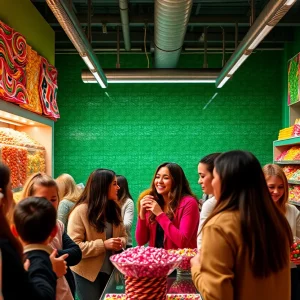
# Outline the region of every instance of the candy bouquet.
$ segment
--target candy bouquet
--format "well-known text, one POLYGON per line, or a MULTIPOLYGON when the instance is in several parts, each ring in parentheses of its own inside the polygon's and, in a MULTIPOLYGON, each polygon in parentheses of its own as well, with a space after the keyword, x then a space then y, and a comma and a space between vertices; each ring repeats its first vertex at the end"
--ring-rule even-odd
POLYGON ((152 299, 157 300, 166 300, 167 284, 167 276, 179 265, 182 260, 181 256, 177 254, 169 252, 163 249, 151 247, 136 247, 134 248, 130 248, 119 254, 111 256, 110 259, 113 264, 121 273, 125 275, 125 286, 126 300, 138 299, 141 300, 145 299, 150 300, 152 299))

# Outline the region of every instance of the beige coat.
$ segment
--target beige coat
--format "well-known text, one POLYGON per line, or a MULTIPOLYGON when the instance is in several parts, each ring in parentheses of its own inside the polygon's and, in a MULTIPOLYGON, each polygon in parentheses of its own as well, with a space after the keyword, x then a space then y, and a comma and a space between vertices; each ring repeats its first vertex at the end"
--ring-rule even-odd
MULTIPOLYGON (((87 218, 87 204, 81 204, 74 209, 71 213, 68 223, 68 233, 71 238, 79 246, 82 251, 82 259, 80 263, 75 266, 71 267, 72 271, 81 276, 87 279, 92 282, 94 282, 101 269, 103 263, 105 258, 106 250, 104 244, 105 239, 106 241, 106 236, 105 232, 97 232, 95 228, 90 224, 87 218)), ((120 237, 122 238, 123 246, 124 248, 126 246, 127 238, 125 228, 122 223, 118 226, 113 225, 113 238, 120 237)))
MULTIPOLYGON (((202 246, 201 250, 202 260, 200 269, 196 266, 192 268, 192 277, 195 285, 202 295, 205 300, 260 300, 277 299, 286 300, 290 299, 290 268, 288 262, 283 270, 266 278, 260 279, 255 278, 251 271, 247 252, 242 250, 242 242, 240 224, 239 212, 224 212, 217 215, 208 222, 203 229, 202 246)), ((274 251, 279 251, 275 248, 274 251)))

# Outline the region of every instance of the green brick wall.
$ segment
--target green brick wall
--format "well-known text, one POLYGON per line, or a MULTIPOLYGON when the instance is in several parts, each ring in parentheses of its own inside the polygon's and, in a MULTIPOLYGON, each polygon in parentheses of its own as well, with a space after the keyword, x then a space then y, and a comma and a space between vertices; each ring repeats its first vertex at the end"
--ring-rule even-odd
MULTIPOLYGON (((85 67, 78 55, 56 55, 56 63, 59 73, 59 83, 58 102, 61 118, 55 125, 55 177, 64 172, 72 174, 76 181, 85 183, 90 172, 99 167, 109 168, 127 177, 132 195, 136 199, 141 191, 148 188, 156 168, 162 161, 178 162, 183 168, 195 193, 200 196, 201 192, 197 182, 197 164, 200 158, 212 152, 236 149, 245 149, 253 152, 260 160, 262 164, 272 162, 272 141, 276 139, 282 123, 282 63, 283 52, 259 52, 252 55, 235 75, 232 80, 225 85, 223 89, 217 90, 213 84, 110 84, 108 89, 101 89, 97 84, 83 84, 80 75, 81 69, 85 67), (204 109, 207 104, 215 93, 218 93, 212 102, 204 109)), ((125 55, 121 55, 121 67, 146 67, 147 63, 144 55, 125 55)), ((200 55, 182 55, 179 67, 201 67, 203 63, 200 55)), ((116 55, 102 55, 99 61, 104 68, 115 66, 116 55)), ((209 67, 220 67, 222 57, 209 55, 209 67)))

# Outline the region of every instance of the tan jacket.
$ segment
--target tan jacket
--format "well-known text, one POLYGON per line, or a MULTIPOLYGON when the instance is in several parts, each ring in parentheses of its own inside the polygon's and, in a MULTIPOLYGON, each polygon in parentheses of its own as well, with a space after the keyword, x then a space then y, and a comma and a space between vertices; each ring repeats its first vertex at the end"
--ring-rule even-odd
POLYGON ((217 215, 210 220, 205 226, 203 230, 202 246, 201 251, 202 260, 200 269, 196 267, 192 267, 192 277, 195 285, 205 300, 260 300, 277 299, 286 300, 290 299, 290 268, 288 262, 283 270, 264 279, 258 279, 254 277, 251 271, 247 252, 242 250, 242 244, 240 224, 239 212, 224 212, 217 215))
MULTIPOLYGON (((106 241, 106 236, 105 232, 97 232, 95 228, 90 224, 87 218, 87 204, 82 204, 78 206, 71 212, 68 223, 68 233, 71 238, 77 244, 78 244, 82 252, 82 259, 80 263, 75 266, 71 267, 72 271, 90 281, 94 282, 101 269, 103 263, 105 258, 106 250, 104 244, 105 239, 106 241)), ((126 246, 127 238, 125 228, 122 223, 118 226, 113 225, 113 238, 120 237, 122 238, 123 246, 124 248, 126 246)))

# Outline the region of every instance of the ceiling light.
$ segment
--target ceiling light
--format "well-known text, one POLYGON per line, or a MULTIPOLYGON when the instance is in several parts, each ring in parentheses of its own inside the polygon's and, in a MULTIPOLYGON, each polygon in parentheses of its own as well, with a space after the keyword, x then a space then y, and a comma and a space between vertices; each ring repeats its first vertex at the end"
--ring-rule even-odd
POLYGON ((22 124, 9 120, 5 120, 7 119, 0 118, 0 122, 4 122, 5 123, 14 125, 18 126, 22 126, 22 124))
POLYGON ((270 0, 257 18, 254 23, 250 28, 248 32, 235 51, 225 65, 222 70, 216 81, 216 86, 219 88, 223 86, 228 80, 226 77, 230 76, 236 72, 236 71, 259 44, 265 37, 276 25, 280 20, 288 11, 291 7, 297 0, 270 0))
POLYGON ((246 59, 247 59, 249 55, 243 54, 241 57, 232 68, 228 73, 229 75, 233 75, 235 72, 246 59))
POLYGON ((225 76, 221 82, 217 85, 217 88, 222 88, 225 84, 230 78, 229 76, 225 76))
POLYGON ((254 50, 264 38, 273 28, 273 26, 266 25, 259 34, 254 40, 250 46, 247 48, 250 50, 254 50))
POLYGON ((89 69, 92 70, 94 70, 95 69, 92 63, 89 58, 90 57, 85 56, 81 56, 84 61, 89 69))
POLYGON ((174 79, 175 80, 167 79, 154 80, 148 79, 150 80, 142 79, 128 79, 112 80, 108 79, 108 83, 214 83, 217 81, 213 79, 204 80, 206 79, 195 80, 189 79, 178 80, 174 79))
POLYGON ((96 72, 92 72, 92 73, 97 81, 100 85, 102 88, 106 88, 106 87, 103 82, 98 73, 96 72))
POLYGON ((97 81, 103 89, 107 87, 107 79, 101 67, 97 57, 88 41, 86 36, 82 29, 80 24, 77 18, 69 4, 69 1, 63 0, 46 0, 49 7, 52 11, 56 18, 67 35, 77 50, 81 57, 87 57, 88 60, 83 59, 87 64, 89 63, 95 71, 93 74, 97 74, 97 81))

